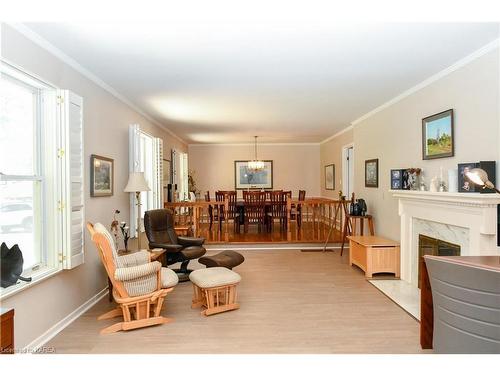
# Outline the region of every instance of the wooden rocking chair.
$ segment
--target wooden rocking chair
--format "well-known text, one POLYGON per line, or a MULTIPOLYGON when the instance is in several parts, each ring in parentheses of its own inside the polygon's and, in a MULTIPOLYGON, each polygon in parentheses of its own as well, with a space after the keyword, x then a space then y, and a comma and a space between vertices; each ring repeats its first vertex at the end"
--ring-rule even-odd
POLYGON ((162 268, 160 262, 150 262, 150 252, 145 250, 128 255, 118 257, 113 239, 105 227, 98 223, 94 224, 87 223, 87 228, 96 247, 113 287, 113 297, 120 306, 96 318, 100 320, 122 316, 124 320, 101 330, 101 334, 113 333, 122 330, 128 330, 172 322, 172 319, 160 316, 161 309, 166 295, 172 291, 174 286, 178 283, 178 278, 174 271, 167 268, 162 268))

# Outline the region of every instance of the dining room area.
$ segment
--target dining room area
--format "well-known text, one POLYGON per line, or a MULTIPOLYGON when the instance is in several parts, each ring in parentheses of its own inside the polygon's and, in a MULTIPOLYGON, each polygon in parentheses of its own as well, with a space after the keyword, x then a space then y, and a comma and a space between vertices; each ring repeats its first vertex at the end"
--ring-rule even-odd
POLYGON ((307 198, 305 190, 298 191, 294 197, 291 191, 275 190, 264 191, 258 190, 243 191, 240 199, 236 191, 216 191, 213 197, 208 190, 203 200, 170 202, 165 202, 165 208, 172 210, 174 214, 175 230, 182 235, 188 235, 205 238, 207 244, 228 243, 254 243, 258 244, 269 243, 311 243, 322 244, 326 242, 339 242, 341 238, 344 215, 344 208, 347 201, 316 197, 307 198))
POLYGON ((320 145, 316 143, 306 144, 296 144, 276 143, 271 137, 251 137, 247 143, 190 144, 184 160, 176 163, 174 156, 172 181, 178 192, 166 197, 163 206, 173 212, 176 232, 181 235, 190 235, 205 238, 207 244, 283 244, 298 243, 319 246, 340 241, 343 226, 345 209, 339 194, 339 186, 325 187, 322 183, 325 177, 320 166, 320 145))

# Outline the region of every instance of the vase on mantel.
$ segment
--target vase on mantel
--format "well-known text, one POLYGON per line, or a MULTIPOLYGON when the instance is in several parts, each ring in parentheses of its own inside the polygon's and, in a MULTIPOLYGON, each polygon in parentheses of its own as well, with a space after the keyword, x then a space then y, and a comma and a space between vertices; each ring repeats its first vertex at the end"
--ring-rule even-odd
POLYGON ((451 192, 458 192, 458 173, 457 169, 449 169, 448 172, 448 191, 451 192))

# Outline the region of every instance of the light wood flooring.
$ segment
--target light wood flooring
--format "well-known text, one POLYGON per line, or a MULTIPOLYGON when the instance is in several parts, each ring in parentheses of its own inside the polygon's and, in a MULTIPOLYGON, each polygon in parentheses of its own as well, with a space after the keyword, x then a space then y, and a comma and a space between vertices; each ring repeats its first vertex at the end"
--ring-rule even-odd
MULTIPOLYGON (((301 252, 297 250, 270 250, 264 251, 241 251, 247 260, 234 270, 243 276, 239 289, 240 309, 208 317, 202 316, 199 309, 191 309, 192 285, 188 283, 179 284, 166 300, 163 315, 176 319, 170 324, 101 336, 99 330, 115 321, 96 321, 97 316, 113 307, 106 297, 45 345, 55 347, 56 353, 247 353, 420 353, 419 338, 419 323, 410 316, 368 282, 358 268, 348 266, 348 252, 341 258, 338 252, 301 252)), ((198 269, 202 266, 195 261, 191 266, 198 269)))

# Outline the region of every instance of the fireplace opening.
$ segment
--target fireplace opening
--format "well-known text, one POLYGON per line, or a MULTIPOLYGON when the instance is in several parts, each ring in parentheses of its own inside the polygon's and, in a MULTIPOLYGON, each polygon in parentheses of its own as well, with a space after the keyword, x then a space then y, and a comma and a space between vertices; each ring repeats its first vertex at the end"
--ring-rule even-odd
POLYGON ((419 253, 418 280, 418 287, 421 287, 420 282, 421 274, 421 270, 423 265, 424 259, 424 255, 445 256, 460 256, 460 246, 449 242, 427 236, 419 234, 419 239, 418 243, 419 253))

